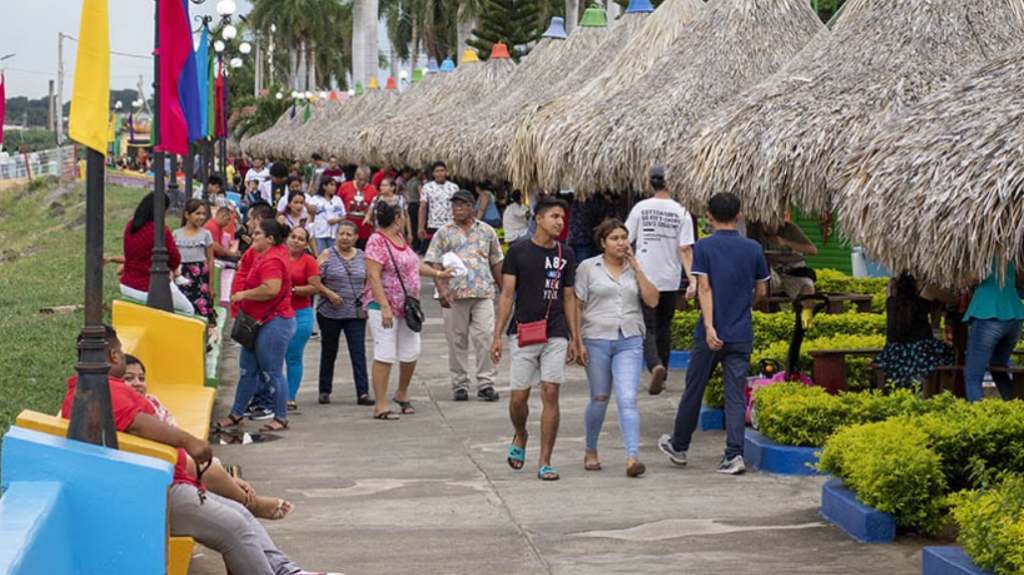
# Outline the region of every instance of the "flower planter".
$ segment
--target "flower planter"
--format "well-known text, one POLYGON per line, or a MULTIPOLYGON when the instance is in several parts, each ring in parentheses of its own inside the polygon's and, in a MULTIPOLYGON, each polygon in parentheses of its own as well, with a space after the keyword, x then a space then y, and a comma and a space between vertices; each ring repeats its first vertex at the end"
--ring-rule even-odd
POLYGON ((797 447, 781 445, 752 429, 747 429, 745 435, 744 458, 757 470, 782 475, 823 475, 815 467, 818 462, 819 447, 797 447))
POLYGON ((824 518, 838 526, 855 539, 865 543, 885 543, 895 540, 896 529, 893 515, 881 512, 860 502, 852 491, 845 489, 839 480, 831 480, 824 485, 822 493, 821 514, 824 518))

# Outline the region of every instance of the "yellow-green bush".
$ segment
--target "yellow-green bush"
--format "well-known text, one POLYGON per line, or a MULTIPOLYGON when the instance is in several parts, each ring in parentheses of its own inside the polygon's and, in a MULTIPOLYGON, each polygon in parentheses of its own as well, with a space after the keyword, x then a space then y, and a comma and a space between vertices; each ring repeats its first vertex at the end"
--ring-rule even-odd
POLYGON ((994 486, 983 490, 960 492, 950 497, 953 518, 960 527, 958 541, 977 565, 990 569, 998 575, 1017 575, 1024 572, 1024 477, 1016 474, 1004 474, 994 486))
MULTIPOLYGON (((816 273, 815 290, 819 292, 838 293, 855 293, 871 295, 885 294, 888 283, 888 278, 854 278, 834 269, 817 269, 816 273)), ((875 307, 875 311, 884 311, 884 306, 881 308, 875 307)))

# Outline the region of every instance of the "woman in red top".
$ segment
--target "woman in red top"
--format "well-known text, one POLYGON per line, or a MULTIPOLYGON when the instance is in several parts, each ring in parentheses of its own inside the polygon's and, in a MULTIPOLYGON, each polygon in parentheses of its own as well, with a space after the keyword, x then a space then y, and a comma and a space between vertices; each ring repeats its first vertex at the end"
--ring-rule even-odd
MULTIPOLYGON (((126 226, 123 238, 123 249, 124 253, 123 272, 120 279, 120 291, 125 297, 146 302, 150 285, 150 270, 152 263, 152 254, 155 241, 154 206, 154 194, 150 193, 143 198, 138 205, 132 218, 126 226)), ((164 225, 164 243, 167 249, 169 269, 174 270, 181 264, 181 258, 171 231, 164 225)), ((174 308, 189 313, 194 313, 193 305, 173 281, 170 285, 174 308)), ((165 207, 169 205, 169 200, 164 196, 165 207)))
POLYGON ((304 251, 309 243, 309 233, 306 227, 293 227, 286 243, 288 254, 288 263, 292 294, 291 303, 295 312, 296 330, 288 345, 285 357, 288 385, 288 410, 297 409, 295 400, 303 375, 303 359, 304 351, 313 331, 314 314, 311 302, 311 296, 322 293, 321 273, 317 260, 304 251))
POLYGON ((262 220, 252 235, 253 241, 250 248, 260 254, 244 281, 244 289, 233 294, 230 302, 240 304, 241 311, 262 323, 253 351, 242 346, 239 361, 239 377, 234 404, 229 414, 216 425, 221 429, 236 427, 242 423, 245 410, 255 395, 261 381, 265 381, 274 391, 274 421, 260 428, 260 432, 281 431, 288 429, 287 384, 283 371, 285 351, 296 330, 295 313, 290 302, 292 293, 288 267, 288 251, 284 244, 286 228, 273 219, 262 220))

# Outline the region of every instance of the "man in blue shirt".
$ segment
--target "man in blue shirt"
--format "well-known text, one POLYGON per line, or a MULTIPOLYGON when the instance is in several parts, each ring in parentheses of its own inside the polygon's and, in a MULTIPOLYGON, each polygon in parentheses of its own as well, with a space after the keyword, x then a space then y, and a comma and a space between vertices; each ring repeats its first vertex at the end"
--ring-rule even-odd
POLYGON ((718 193, 709 202, 709 218, 715 231, 714 235, 695 243, 692 272, 697 279, 701 316, 694 331, 692 348, 684 393, 677 412, 673 435, 664 434, 659 441, 659 447, 676 466, 686 466, 686 454, 699 417, 700 405, 709 379, 717 364, 722 364, 725 393, 725 417, 727 440, 725 455, 718 468, 719 473, 734 475, 746 471, 743 455, 745 416, 744 390, 754 338, 751 316, 752 304, 766 296, 770 272, 759 244, 740 235, 736 230, 741 201, 731 193, 718 193))

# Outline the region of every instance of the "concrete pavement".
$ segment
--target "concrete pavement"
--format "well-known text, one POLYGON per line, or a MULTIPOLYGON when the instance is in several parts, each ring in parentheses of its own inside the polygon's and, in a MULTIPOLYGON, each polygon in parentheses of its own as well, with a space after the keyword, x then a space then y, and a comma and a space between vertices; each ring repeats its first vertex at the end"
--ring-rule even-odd
MULTIPOLYGON (((264 523, 279 546, 306 569, 340 571, 350 575, 393 574, 666 574, 801 573, 910 575, 920 573, 920 549, 929 541, 906 536, 889 545, 860 545, 818 516, 822 478, 791 478, 751 472, 735 478, 714 473, 724 447, 724 432, 697 433, 691 450, 689 468, 674 468, 657 449, 657 436, 670 430, 682 386, 682 372, 670 372, 667 392, 654 397, 641 390, 639 405, 642 421, 640 457, 649 468, 641 479, 627 479, 615 405, 611 402, 601 440, 602 472, 583 470, 583 412, 589 395, 582 368, 571 368, 561 396, 562 423, 553 463, 563 476, 559 482, 542 482, 536 478, 540 405, 536 391, 531 399, 531 437, 524 471, 512 471, 504 458, 512 432, 507 413, 508 351, 497 385, 502 401, 487 404, 474 397, 462 404, 452 401, 440 308, 428 297, 423 301, 428 318, 423 335, 423 351, 410 393, 418 413, 393 422, 372 420, 372 407, 357 406, 344 344, 339 355, 332 405, 316 404, 320 341, 312 339, 306 351, 306 372, 290 430, 263 444, 215 446, 214 453, 227 463, 241 465, 244 476, 261 494, 286 497, 297 507, 287 519, 264 523)), ((222 417, 230 405, 237 376, 237 349, 226 349, 214 417, 222 417)), ((225 572, 218 556, 199 547, 190 574, 203 575, 225 572)), ((254 432, 260 424, 248 421, 246 428, 254 432)), ((397 373, 392 373, 391 393, 397 385, 397 373)))

